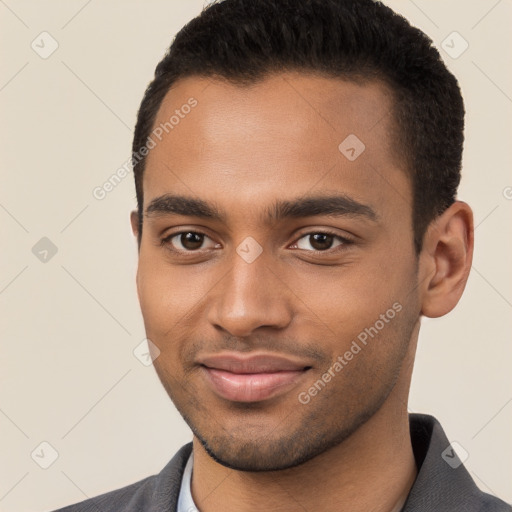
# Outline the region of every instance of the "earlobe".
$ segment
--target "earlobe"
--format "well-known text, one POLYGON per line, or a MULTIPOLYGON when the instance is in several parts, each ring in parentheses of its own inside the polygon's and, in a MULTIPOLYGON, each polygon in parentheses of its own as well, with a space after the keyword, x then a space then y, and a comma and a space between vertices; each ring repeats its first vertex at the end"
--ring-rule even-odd
MULTIPOLYGON (((137 211, 133 210, 130 214, 130 220, 133 233, 136 238, 138 243, 138 248, 140 252, 139 222, 139 216, 137 211)), ((136 281, 137 295, 140 303, 140 290, 139 281, 140 277, 139 270, 139 266, 137 266, 136 281)))
POLYGON ((422 252, 420 256, 420 279, 422 314, 432 318, 443 316, 452 310, 458 302, 465 288, 471 267, 473 251, 474 237, 473 215, 470 206, 461 201, 456 201, 447 210, 431 223, 424 238, 422 252))
POLYGON ((132 231, 135 237, 138 238, 139 228, 139 216, 137 211, 133 210, 130 214, 130 219, 132 231))

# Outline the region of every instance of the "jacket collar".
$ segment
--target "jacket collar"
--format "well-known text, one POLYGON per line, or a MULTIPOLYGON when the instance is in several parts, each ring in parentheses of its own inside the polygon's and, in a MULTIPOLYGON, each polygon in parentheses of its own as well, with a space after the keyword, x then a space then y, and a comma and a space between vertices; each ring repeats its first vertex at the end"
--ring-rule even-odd
MULTIPOLYGON (((484 506, 490 506, 489 510, 512 510, 502 501, 479 490, 470 475, 453 450, 440 424, 433 416, 413 413, 409 415, 411 441, 418 470, 418 474, 401 512, 452 512, 456 510, 467 512, 478 512, 484 506)), ((192 442, 183 446, 156 477, 151 504, 147 512, 160 512, 164 503, 166 507, 165 510, 176 511, 178 498, 185 466, 192 451, 192 442)))

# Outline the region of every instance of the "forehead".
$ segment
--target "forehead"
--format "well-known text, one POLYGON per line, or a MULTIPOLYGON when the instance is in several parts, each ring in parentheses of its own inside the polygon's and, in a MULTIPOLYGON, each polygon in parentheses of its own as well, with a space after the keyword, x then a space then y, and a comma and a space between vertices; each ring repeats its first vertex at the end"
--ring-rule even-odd
POLYGON ((410 207, 409 181, 401 163, 393 130, 392 96, 388 88, 380 82, 359 83, 296 73, 284 73, 270 76, 252 85, 235 85, 226 81, 200 77, 191 77, 178 81, 167 94, 158 112, 153 128, 155 145, 148 155, 144 180, 144 202, 147 206, 153 198, 166 193, 174 193, 225 202, 227 209, 242 207, 248 212, 264 206, 266 202, 322 192, 339 192, 369 203, 395 202, 400 195, 403 209, 410 207))

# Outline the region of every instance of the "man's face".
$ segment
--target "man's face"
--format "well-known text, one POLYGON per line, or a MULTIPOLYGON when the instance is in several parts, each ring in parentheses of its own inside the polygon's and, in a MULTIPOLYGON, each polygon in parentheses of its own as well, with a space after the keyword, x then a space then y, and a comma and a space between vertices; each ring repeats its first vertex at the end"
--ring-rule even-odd
POLYGON ((137 283, 147 336, 161 350, 153 365, 172 400, 207 451, 220 463, 242 470, 275 470, 293 466, 311 458, 342 441, 379 410, 396 385, 420 311, 417 293, 417 259, 414 252, 412 225, 412 190, 392 135, 391 97, 383 85, 370 83, 364 85, 294 73, 273 76, 247 88, 196 76, 178 82, 164 99, 154 126, 158 127, 179 111, 179 120, 149 153, 144 178, 144 215, 137 283), (193 109, 181 108, 192 96, 198 103, 193 109))

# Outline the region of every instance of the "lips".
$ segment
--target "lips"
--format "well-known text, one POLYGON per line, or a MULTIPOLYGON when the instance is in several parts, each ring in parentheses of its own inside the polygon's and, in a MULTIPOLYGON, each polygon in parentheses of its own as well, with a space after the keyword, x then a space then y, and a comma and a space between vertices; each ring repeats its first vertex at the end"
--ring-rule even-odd
POLYGON ((256 402, 266 400, 287 392, 297 384, 311 367, 306 362, 284 356, 269 354, 244 355, 233 353, 224 353, 201 358, 199 362, 205 380, 214 393, 227 400, 239 402, 256 402))

